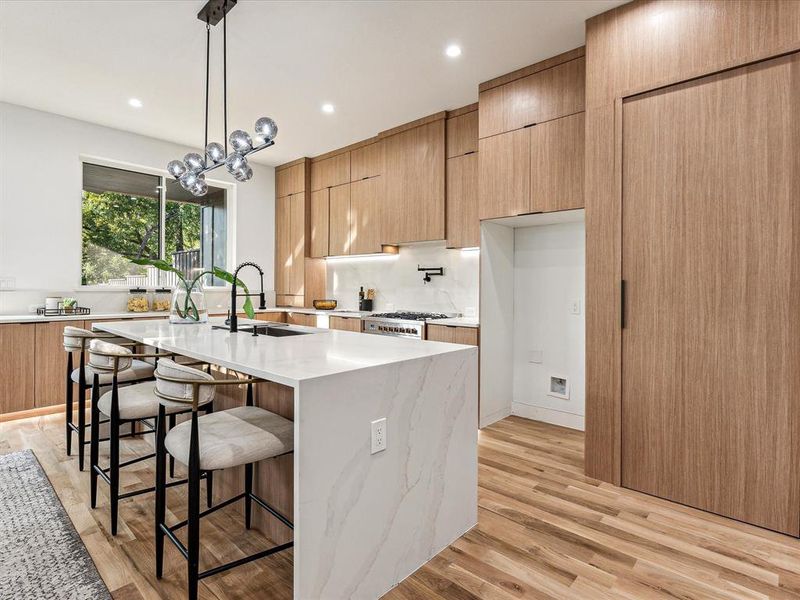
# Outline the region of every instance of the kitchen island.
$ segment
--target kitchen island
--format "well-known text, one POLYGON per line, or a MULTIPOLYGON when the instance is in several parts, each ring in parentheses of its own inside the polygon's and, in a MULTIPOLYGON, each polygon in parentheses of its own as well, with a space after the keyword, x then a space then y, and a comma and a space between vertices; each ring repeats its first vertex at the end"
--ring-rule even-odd
MULTIPOLYGON (((283 326, 298 335, 275 337, 241 331, 234 334, 220 327, 223 319, 213 319, 206 325, 171 325, 165 321, 100 322, 96 328, 154 347, 212 363, 232 372, 265 379, 255 398, 259 405, 294 419, 294 454, 257 469, 257 492, 271 502, 282 504, 294 523, 294 597, 305 600, 321 598, 378 598, 477 523, 477 348, 466 346, 321 329, 283 326), (371 422, 386 417, 386 450, 371 454, 371 422)), ((224 496, 238 491, 242 477, 223 473, 224 496)), ((289 532, 273 529, 263 518, 264 530, 279 544, 289 532)), ((240 329, 255 322, 241 320, 240 329)))

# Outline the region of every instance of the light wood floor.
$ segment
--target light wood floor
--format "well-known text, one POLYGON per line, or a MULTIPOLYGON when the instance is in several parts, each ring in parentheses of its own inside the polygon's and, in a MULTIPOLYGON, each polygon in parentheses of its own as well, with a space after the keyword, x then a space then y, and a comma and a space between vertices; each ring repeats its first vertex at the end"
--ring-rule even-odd
MULTIPOLYGON (((387 595, 388 600, 451 599, 511 600, 521 598, 732 598, 800 598, 800 541, 583 477, 583 435, 578 432, 512 417, 480 432, 479 499, 479 524, 387 595)), ((94 511, 88 508, 88 475, 77 472, 76 460, 64 458, 63 419, 55 415, 0 424, 0 452, 30 447, 36 452, 115 598, 184 598, 184 562, 168 545, 165 579, 158 583, 153 576, 152 539, 152 504, 148 497, 129 500, 122 505, 120 534, 114 539, 108 533, 107 490, 101 485, 101 507, 94 511)), ((202 598, 291 598, 291 559, 290 555, 271 557, 201 582, 202 598)), ((206 565, 226 561, 270 543, 257 533, 245 532, 235 511, 226 509, 204 521, 202 535, 206 565)), ((149 465, 141 464, 124 482, 130 487, 153 478, 149 465)), ((176 518, 183 518, 181 491, 172 491, 169 500, 176 518)), ((125 449, 141 449, 144 442, 132 440, 125 449)))

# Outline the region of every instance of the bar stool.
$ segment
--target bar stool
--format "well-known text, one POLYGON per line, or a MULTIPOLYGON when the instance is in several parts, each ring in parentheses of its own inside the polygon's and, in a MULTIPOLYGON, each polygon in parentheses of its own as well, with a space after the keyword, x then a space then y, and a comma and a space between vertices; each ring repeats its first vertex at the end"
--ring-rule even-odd
MULTIPOLYGON (((90 471, 91 481, 91 507, 96 508, 98 478, 103 479, 110 486, 111 534, 117 534, 119 500, 155 491, 155 486, 119 494, 119 469, 154 457, 155 453, 139 456, 124 462, 120 462, 119 449, 119 439, 127 436, 120 433, 121 426, 127 423, 141 422, 145 428, 144 434, 154 433, 156 428, 147 421, 157 419, 160 409, 170 416, 190 412, 192 408, 183 403, 174 403, 164 406, 155 394, 155 381, 151 380, 120 388, 120 376, 131 368, 134 361, 144 359, 154 359, 156 365, 168 355, 156 353, 132 353, 130 349, 101 339, 92 339, 89 346, 89 367, 93 373, 91 405, 90 471), (110 459, 108 468, 102 468, 99 463, 99 442, 110 441, 110 459), (102 422, 109 422, 109 438, 100 439, 100 426, 102 422), (101 381, 104 375, 110 378, 110 390, 100 395, 101 381), (107 421, 101 421, 101 415, 108 417, 107 421)), ((203 398, 199 405, 208 413, 213 412, 212 397, 203 398)), ((212 477, 207 475, 208 504, 211 505, 212 487, 212 477)), ((212 379, 211 375, 184 365, 178 365, 212 379)), ((169 482, 168 486, 186 484, 185 480, 169 482)))
MULTIPOLYGON (((85 422, 85 408, 86 393, 89 388, 87 378, 92 376, 93 372, 91 368, 86 366, 87 343, 94 339, 101 339, 121 345, 135 345, 134 343, 117 337, 112 334, 91 331, 71 326, 64 326, 63 345, 68 354, 66 374, 66 396, 65 400, 66 426, 66 443, 67 455, 70 456, 72 451, 72 432, 77 433, 79 454, 79 470, 84 470, 84 446, 90 444, 86 439, 86 428, 91 425, 85 422), (74 397, 73 382, 78 385, 78 421, 76 426, 73 417, 73 409, 74 397), (80 351, 78 368, 74 368, 73 352, 80 351)), ((129 367, 119 373, 118 382, 127 384, 152 379, 155 365, 139 360, 135 360, 130 363, 129 367)), ((110 376, 104 371, 100 376, 100 386, 110 386, 110 376)))
POLYGON ((199 572, 200 519, 241 499, 245 499, 245 527, 250 530, 252 501, 256 503, 292 530, 293 523, 253 492, 253 466, 256 462, 293 453, 293 422, 269 411, 253 406, 253 385, 258 379, 239 379, 211 380, 198 374, 181 372, 172 361, 161 359, 156 370, 156 393, 162 400, 156 427, 156 503, 155 526, 156 548, 156 576, 161 579, 163 572, 164 537, 168 538, 188 561, 188 599, 197 600, 199 580, 247 563, 292 548, 293 541, 199 572), (240 466, 245 465, 245 491, 201 512, 199 506, 201 473, 240 466), (167 453, 188 467, 188 519, 171 526, 166 524, 166 461, 167 453), (232 386, 248 384, 246 405, 198 417, 198 407, 212 395, 216 386, 232 386), (191 403, 191 420, 179 424, 166 434, 164 423, 165 412, 176 402, 191 403), (186 547, 176 536, 175 532, 186 525, 188 530, 186 547))

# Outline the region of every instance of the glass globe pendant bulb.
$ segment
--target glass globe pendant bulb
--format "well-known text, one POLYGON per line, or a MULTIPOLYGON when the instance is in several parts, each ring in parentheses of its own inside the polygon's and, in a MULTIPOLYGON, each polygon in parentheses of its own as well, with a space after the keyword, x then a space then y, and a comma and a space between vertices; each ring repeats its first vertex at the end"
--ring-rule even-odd
POLYGON ((184 156, 184 161, 188 169, 193 172, 197 172, 201 170, 205 167, 205 162, 203 158, 200 154, 196 153, 189 153, 184 156))
POLYGON ((204 179, 198 179, 194 186, 193 185, 190 191, 195 196, 204 196, 207 192, 208 186, 204 179))
POLYGON ((179 178, 179 182, 182 187, 188 191, 190 191, 196 186, 198 181, 204 181, 204 175, 195 173, 196 172, 188 171, 179 178))
POLYGON ((229 142, 235 151, 239 153, 245 153, 252 149, 252 140, 249 134, 242 130, 234 130, 229 137, 229 142))
POLYGON ((219 163, 225 160, 225 150, 222 144, 215 142, 211 142, 206 146, 205 151, 206 155, 209 159, 215 163, 219 163))
POLYGON ((168 172, 176 179, 180 178, 187 170, 186 165, 182 161, 178 160, 173 160, 168 163, 167 168, 168 172))
POLYGON ((235 173, 243 169, 247 166, 247 162, 246 158, 237 152, 231 152, 228 156, 225 162, 226 169, 230 174, 235 176, 235 173))
POLYGON ((251 179, 253 175, 253 170, 248 164, 244 167, 235 171, 233 175, 236 180, 241 182, 245 182, 251 179))
POLYGON ((267 142, 272 140, 277 136, 278 128, 274 120, 268 117, 261 117, 256 121, 254 129, 257 136, 267 142))

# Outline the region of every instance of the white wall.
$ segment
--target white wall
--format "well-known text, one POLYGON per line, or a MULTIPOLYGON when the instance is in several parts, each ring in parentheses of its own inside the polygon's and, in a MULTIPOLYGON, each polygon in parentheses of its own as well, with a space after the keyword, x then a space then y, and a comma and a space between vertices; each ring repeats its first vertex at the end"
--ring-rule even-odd
POLYGON ((514 255, 513 414, 582 430, 584 426, 585 344, 584 300, 585 294, 585 227, 583 222, 574 222, 514 229, 514 255), (569 377, 570 388, 568 400, 548 395, 550 375, 569 377), (541 363, 530 362, 538 359, 533 352, 541 352, 541 363), (579 314, 572 314, 574 302, 579 307, 579 314))
POLYGON ((376 288, 376 296, 373 309, 378 312, 404 309, 477 315, 478 305, 479 252, 448 249, 441 242, 400 247, 399 255, 388 257, 371 257, 332 259, 326 261, 328 296, 337 300, 341 309, 357 309, 359 287, 376 288), (418 265, 425 267, 444 267, 444 277, 434 276, 430 283, 423 283, 423 274, 417 271, 418 265))
MULTIPOLYGON (((80 286, 81 234, 81 155, 88 155, 162 170, 170 159, 180 158, 192 149, 172 143, 6 103, 0 103, 0 278, 14 278, 17 292, 0 292, 0 313, 26 313, 29 304, 41 302, 46 295, 76 295, 82 304, 87 304, 97 311, 122 309, 125 301, 124 293, 81 292, 80 286)), ((250 182, 237 185, 235 216, 235 261, 253 260, 265 269, 265 287, 272 288, 274 261, 274 168, 253 164, 254 176, 250 182)), ((222 168, 210 174, 208 178, 236 183, 222 168)), ((243 273, 243 279, 250 285, 255 285, 257 280, 243 273)), ((198 137, 203 133, 198 122, 198 137)))

